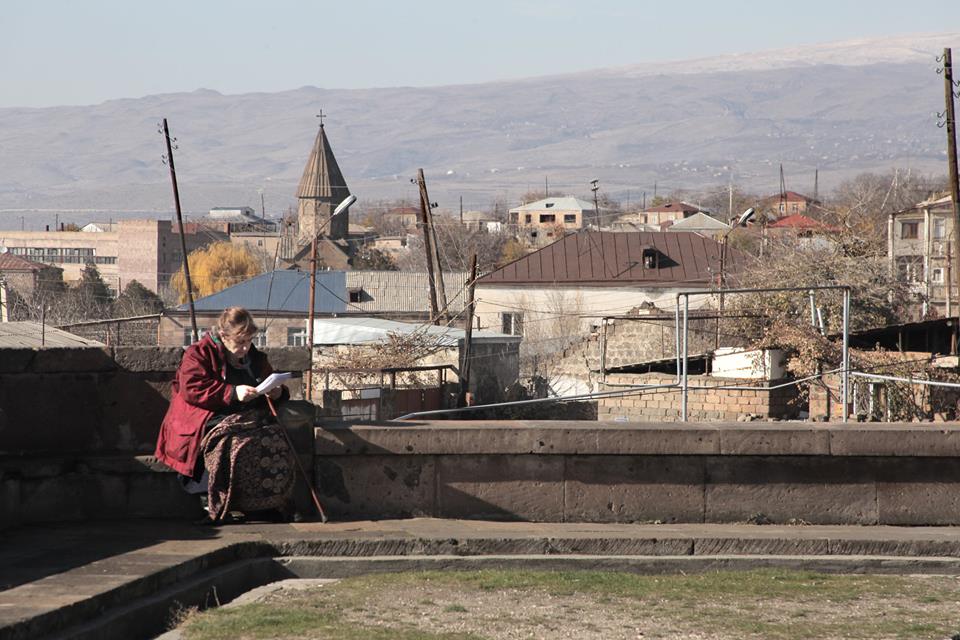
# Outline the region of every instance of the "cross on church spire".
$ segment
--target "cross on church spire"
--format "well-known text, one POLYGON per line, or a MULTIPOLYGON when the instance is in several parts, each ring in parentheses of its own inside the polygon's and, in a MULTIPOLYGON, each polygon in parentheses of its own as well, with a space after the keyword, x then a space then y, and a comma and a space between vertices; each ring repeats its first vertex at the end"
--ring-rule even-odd
POLYGON ((323 127, 323 119, 328 116, 325 115, 321 109, 319 113, 320 114, 315 115, 320 119, 320 126, 323 127))

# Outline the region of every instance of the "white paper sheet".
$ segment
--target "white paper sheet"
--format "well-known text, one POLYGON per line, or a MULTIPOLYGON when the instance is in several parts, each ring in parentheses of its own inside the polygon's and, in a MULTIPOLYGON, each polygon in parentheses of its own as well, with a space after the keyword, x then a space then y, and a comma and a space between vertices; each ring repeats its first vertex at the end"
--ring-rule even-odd
POLYGON ((292 377, 292 373, 287 372, 285 373, 272 373, 257 386, 256 390, 258 394, 264 394, 281 385, 285 381, 292 377))

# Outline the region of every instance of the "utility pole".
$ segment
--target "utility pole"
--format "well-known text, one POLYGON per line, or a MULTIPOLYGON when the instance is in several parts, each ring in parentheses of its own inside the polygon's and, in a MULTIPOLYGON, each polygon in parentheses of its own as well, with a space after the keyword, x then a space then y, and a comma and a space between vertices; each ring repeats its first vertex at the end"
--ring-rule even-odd
POLYGON ((460 224, 463 225, 463 199, 462 194, 459 198, 460 224))
POLYGON ((471 260, 470 277, 468 288, 467 303, 465 318, 465 331, 463 357, 460 368, 460 404, 464 404, 465 399, 469 386, 471 359, 472 329, 473 325, 474 305, 475 285, 477 277, 477 254, 473 252, 471 260))
POLYGON ((421 222, 424 238, 424 245, 428 276, 431 311, 431 322, 439 324, 439 309, 437 293, 437 275, 434 271, 434 261, 433 240, 431 232, 431 222, 430 209, 431 205, 428 198, 423 171, 421 167, 417 173, 416 183, 419 189, 421 222))
POLYGON ((599 188, 598 183, 598 178, 590 181, 591 185, 591 189, 593 193, 595 206, 595 216, 597 221, 597 225, 598 229, 602 229, 602 221, 599 210, 598 199, 598 192, 599 188))
POLYGON ((261 218, 265 224, 265 209, 264 194, 264 190, 262 187, 257 190, 260 196, 261 204, 261 218))
POLYGON ((548 176, 545 176, 545 187, 544 198, 549 198, 548 176))
MULTIPOLYGON (((952 52, 950 48, 945 48, 943 54, 943 66, 945 98, 945 124, 947 132, 947 149, 953 225, 955 254, 953 257, 956 262, 953 266, 953 276, 960 278, 960 208, 957 203, 960 199, 960 178, 958 174, 956 134, 956 125, 954 105, 954 85, 952 70, 952 52)), ((960 328, 955 321, 951 345, 951 353, 957 355, 958 333, 960 328)), ((949 299, 952 282, 948 283, 947 294, 949 299)), ((960 281, 957 288, 960 290, 960 281)))
POLYGON ((171 138, 169 134, 167 119, 163 117, 162 130, 165 140, 167 152, 167 158, 174 196, 176 213, 178 226, 188 300, 193 342, 199 341, 199 334, 197 326, 191 280, 188 261, 188 257, 178 188, 173 155, 171 138))
POLYGON ((813 197, 814 201, 819 201, 818 194, 818 166, 815 170, 814 188, 813 197))

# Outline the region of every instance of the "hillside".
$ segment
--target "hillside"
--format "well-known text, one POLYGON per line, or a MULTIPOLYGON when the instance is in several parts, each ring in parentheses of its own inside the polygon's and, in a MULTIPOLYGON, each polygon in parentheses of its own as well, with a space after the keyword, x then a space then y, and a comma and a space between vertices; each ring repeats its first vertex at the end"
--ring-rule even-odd
POLYGON ((307 87, 284 92, 223 95, 211 90, 113 100, 98 105, 0 109, 0 210, 0 226, 10 227, 18 209, 72 209, 169 211, 173 206, 157 121, 166 116, 179 146, 176 159, 184 208, 198 213, 212 206, 243 204, 259 207, 258 188, 263 188, 269 211, 278 212, 293 203, 295 189, 314 135, 320 108, 327 115, 327 134, 352 190, 364 201, 416 196, 409 179, 419 166, 425 168, 432 198, 453 209, 460 194, 469 208, 485 207, 498 195, 513 203, 525 190, 541 188, 547 175, 552 187, 580 195, 588 194, 588 180, 599 177, 604 191, 622 199, 630 189, 634 201, 656 181, 661 193, 677 187, 702 188, 725 185, 732 170, 736 182, 763 193, 779 190, 778 164, 784 163, 789 189, 811 191, 814 169, 819 166, 821 191, 863 171, 883 171, 895 165, 923 173, 945 173, 945 133, 937 127, 936 111, 943 111, 943 83, 934 59, 944 46, 960 45, 960 33, 848 43, 700 60, 651 63, 558 76, 459 86, 336 90, 307 87))

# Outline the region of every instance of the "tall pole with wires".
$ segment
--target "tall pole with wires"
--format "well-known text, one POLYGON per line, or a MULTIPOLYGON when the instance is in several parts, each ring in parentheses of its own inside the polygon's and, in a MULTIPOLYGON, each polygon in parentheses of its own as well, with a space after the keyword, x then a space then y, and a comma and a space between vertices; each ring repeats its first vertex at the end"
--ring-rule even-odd
POLYGON ((162 119, 162 133, 165 139, 167 154, 166 158, 169 169, 173 190, 183 263, 192 332, 192 341, 195 342, 199 339, 189 267, 187 250, 178 188, 173 155, 172 143, 168 127, 167 118, 162 119))
POLYGON ((439 257, 436 234, 432 216, 432 209, 434 205, 429 199, 423 171, 421 167, 417 172, 416 182, 419 189, 421 212, 421 221, 423 228, 431 301, 431 320, 435 323, 439 323, 441 315, 445 315, 447 305, 442 274, 442 267, 439 257))
MULTIPOLYGON (((952 66, 952 52, 950 48, 945 48, 942 55, 945 98, 945 110, 942 115, 947 134, 947 147, 949 178, 954 236, 954 257, 953 274, 958 280, 958 290, 960 290, 960 205, 960 178, 958 178, 958 167, 956 133, 956 123, 954 106, 955 88, 958 84, 953 81, 952 66)), ((951 341, 951 354, 958 354, 958 323, 954 322, 954 329, 951 341)), ((947 289, 948 300, 951 293, 952 284, 948 280, 947 289)))
POLYGON ((600 216, 598 200, 599 181, 598 179, 594 179, 590 181, 591 185, 591 191, 593 192, 595 208, 595 216, 597 224, 597 228, 600 229, 602 228, 602 221, 600 216))

